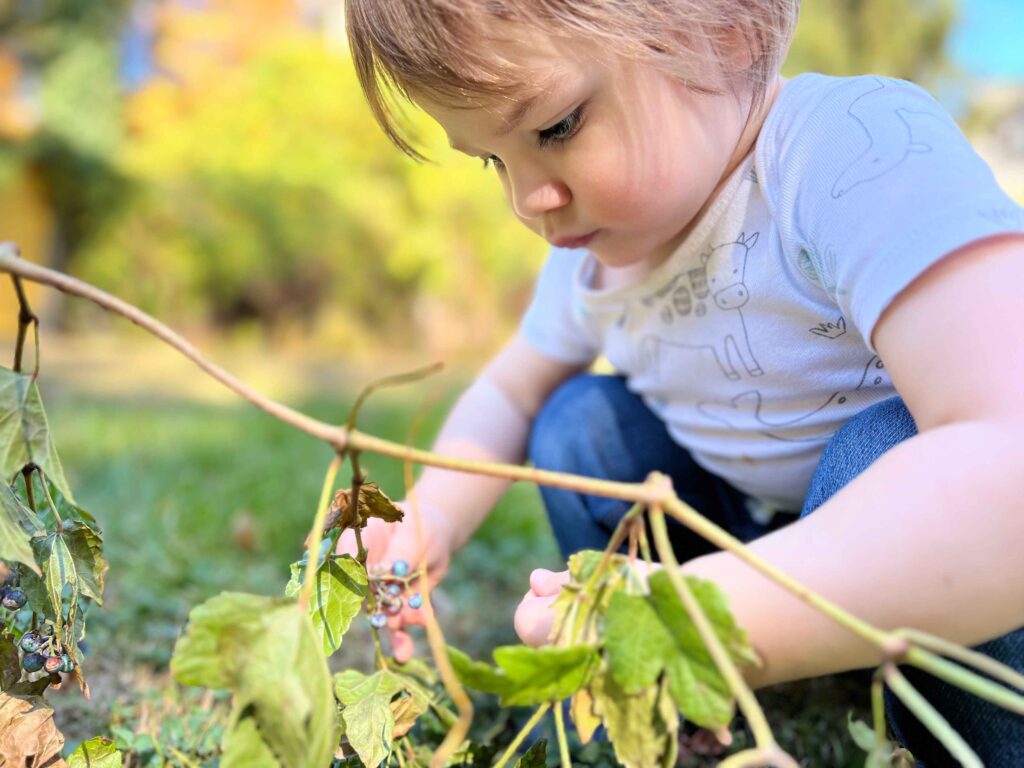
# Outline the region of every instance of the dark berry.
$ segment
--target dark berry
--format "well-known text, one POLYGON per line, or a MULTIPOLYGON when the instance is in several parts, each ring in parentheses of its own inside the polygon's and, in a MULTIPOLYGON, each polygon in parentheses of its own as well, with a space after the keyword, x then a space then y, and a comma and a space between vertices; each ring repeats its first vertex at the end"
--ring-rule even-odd
POLYGON ((42 644, 42 638, 35 632, 28 632, 20 639, 20 646, 22 650, 28 653, 33 653, 37 651, 42 644))
POLYGON ((22 660, 22 666, 25 671, 31 673, 36 672, 43 669, 45 661, 47 660, 45 656, 35 653, 29 653, 24 656, 22 660))
POLYGON ((423 599, 422 595, 418 592, 411 594, 408 600, 408 604, 410 608, 415 609, 419 609, 423 603, 423 599))
POLYGON ((403 601, 399 599, 384 600, 384 610, 389 615, 396 615, 401 612, 403 605, 403 601))
POLYGON ((370 618, 370 623, 374 628, 379 629, 384 628, 387 623, 387 616, 382 613, 373 613, 370 618))
POLYGON ((48 672, 55 672, 59 671, 62 665, 62 657, 58 655, 59 656, 52 656, 46 657, 43 664, 43 668, 48 672))
POLYGON ((60 655, 61 665, 57 671, 69 673, 75 669, 75 663, 67 653, 60 655))
POLYGON ((0 601, 4 608, 15 610, 22 608, 27 601, 27 597, 24 591, 18 588, 7 587, 0 601))
POLYGON ((392 566, 392 572, 395 576, 402 577, 409 573, 409 564, 403 560, 395 560, 392 566))
POLYGON ((401 594, 403 590, 402 586, 396 583, 392 583, 387 586, 387 593, 393 596, 397 596, 401 594))

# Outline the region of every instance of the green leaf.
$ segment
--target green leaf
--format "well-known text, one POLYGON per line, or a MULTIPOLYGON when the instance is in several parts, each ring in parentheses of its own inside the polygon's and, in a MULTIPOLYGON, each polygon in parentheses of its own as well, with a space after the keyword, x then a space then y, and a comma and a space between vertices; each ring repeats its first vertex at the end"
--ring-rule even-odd
POLYGON ((69 488, 50 433, 48 423, 36 383, 33 376, 0 367, 0 448, 0 472, 6 478, 10 478, 29 463, 39 466, 67 500, 74 502, 69 488))
POLYGON ((259 730, 254 720, 248 717, 244 717, 239 720, 230 731, 225 734, 220 762, 220 768, 280 768, 280 764, 259 734, 259 730))
POLYGON ((19 653, 13 639, 5 635, 0 635, 0 691, 7 691, 20 680, 22 671, 20 663, 19 653))
POLYGON ((337 559, 329 559, 318 569, 314 592, 309 603, 309 610, 314 630, 320 639, 324 655, 328 657, 341 647, 342 639, 349 628, 353 619, 360 614, 363 601, 368 593, 368 582, 365 570, 356 560, 347 555, 337 559))
POLYGON ((68 757, 67 762, 69 768, 122 768, 122 754, 117 750, 113 741, 102 737, 96 737, 80 744, 78 748, 68 757))
MULTIPOLYGON (((48 545, 49 555, 43 569, 47 594, 55 613, 55 623, 57 634, 61 636, 64 626, 64 617, 62 607, 62 596, 65 585, 70 585, 72 592, 72 611, 75 602, 78 579, 74 561, 63 537, 57 534, 50 534, 41 544, 46 545, 45 540, 49 540, 48 545)), ((32 541, 34 545, 41 540, 37 538, 32 541)))
POLYGON ((468 687, 498 695, 502 706, 527 706, 567 698, 586 684, 599 659, 596 649, 591 646, 576 646, 568 648, 545 646, 537 648, 519 645, 498 647, 493 653, 498 669, 481 662, 475 662, 456 649, 449 647, 449 654, 458 678, 468 687))
POLYGON ((684 715, 696 724, 706 728, 714 729, 730 722, 734 712, 734 704, 731 693, 726 682, 717 669, 690 659, 683 655, 677 655, 669 661, 667 667, 668 689, 674 701, 684 715))
POLYGON ((34 559, 30 541, 32 532, 43 530, 41 522, 28 508, 24 507, 6 483, 0 481, 0 559, 22 563, 37 572, 41 573, 34 559))
POLYGON ((372 675, 365 676, 353 670, 347 670, 334 677, 334 695, 343 705, 341 714, 347 740, 366 766, 377 766, 390 754, 395 725, 395 719, 391 704, 392 698, 404 689, 403 681, 396 675, 386 670, 380 670, 372 675))
POLYGON ((605 654, 617 683, 627 694, 636 694, 653 685, 664 668, 667 660, 676 654, 671 636, 652 606, 644 597, 627 595, 623 592, 616 592, 611 599, 605 616, 605 654))
MULTIPOLYGON (((759 665, 760 661, 749 642, 746 632, 737 625, 728 607, 728 598, 715 583, 686 575, 686 582, 704 611, 716 634, 737 664, 746 665, 759 665)), ((666 571, 660 570, 652 574, 648 581, 650 589, 649 600, 683 651, 711 663, 710 656, 694 624, 687 614, 666 571)))
POLYGON ((848 715, 848 730, 854 742, 858 747, 866 752, 871 752, 875 747, 877 742, 875 733, 872 727, 860 720, 854 720, 852 711, 848 715))
POLYGON ((515 768, 547 768, 547 757, 546 753, 547 739, 541 738, 531 746, 527 752, 516 762, 515 768))
POLYGON ((233 690, 236 717, 244 713, 254 719, 262 739, 285 768, 328 764, 337 744, 337 727, 331 681, 321 647, 307 614, 300 611, 296 601, 237 593, 223 593, 192 610, 186 632, 178 641, 171 664, 172 673, 177 682, 233 690))
POLYGON ((102 538, 96 530, 80 522, 68 520, 63 527, 62 536, 75 566, 80 593, 94 600, 98 605, 102 605, 105 575, 109 567, 103 555, 102 538))
POLYGON ((629 768, 660 768, 674 752, 679 717, 672 707, 665 707, 665 698, 659 686, 653 686, 638 694, 628 695, 616 682, 610 671, 606 668, 599 671, 591 680, 590 689, 594 699, 594 711, 600 717, 606 728, 619 762, 629 768))

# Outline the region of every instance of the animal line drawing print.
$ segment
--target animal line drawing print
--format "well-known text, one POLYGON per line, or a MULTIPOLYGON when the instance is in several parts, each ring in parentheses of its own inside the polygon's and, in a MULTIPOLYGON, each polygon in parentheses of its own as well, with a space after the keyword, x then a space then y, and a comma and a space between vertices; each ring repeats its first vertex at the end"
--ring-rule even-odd
POLYGON ((734 381, 742 378, 738 368, 742 368, 750 376, 759 376, 764 373, 752 350, 742 311, 750 296, 744 277, 747 259, 759 236, 757 231, 748 237, 743 233, 734 241, 713 247, 702 256, 703 267, 688 271, 689 287, 679 274, 665 287, 641 301, 649 307, 659 300, 663 302, 659 317, 664 325, 672 325, 677 319, 689 323, 684 336, 690 343, 683 343, 653 334, 645 335, 640 344, 641 356, 653 367, 657 367, 663 347, 701 352, 711 351, 724 377, 734 381), (709 304, 706 300, 709 295, 712 300, 709 304))
POLYGON ((887 377, 883 376, 884 364, 878 356, 874 355, 868 360, 859 379, 851 389, 834 392, 820 405, 811 411, 796 418, 780 422, 770 422, 761 412, 763 398, 760 391, 754 390, 741 393, 727 402, 704 401, 698 404, 698 410, 707 417, 732 429, 746 429, 753 423, 760 425, 759 433, 772 439, 790 442, 809 442, 822 440, 831 436, 835 423, 854 408, 859 411, 875 401, 875 389, 889 386, 887 377), (843 413, 830 416, 826 410, 839 410, 841 406, 843 413))
POLYGON ((913 153, 929 153, 933 146, 920 140, 920 135, 927 132, 922 120, 928 118, 929 122, 941 120, 936 114, 925 111, 912 111, 896 105, 905 103, 905 97, 880 78, 873 78, 878 85, 855 98, 846 112, 862 127, 868 143, 867 147, 853 162, 844 169, 832 187, 831 195, 835 199, 842 197, 861 184, 878 178, 897 168, 913 153))

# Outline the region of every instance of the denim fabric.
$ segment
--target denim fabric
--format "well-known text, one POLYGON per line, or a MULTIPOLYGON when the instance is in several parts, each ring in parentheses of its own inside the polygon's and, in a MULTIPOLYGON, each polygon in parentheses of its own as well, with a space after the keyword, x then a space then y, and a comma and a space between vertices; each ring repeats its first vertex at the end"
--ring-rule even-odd
MULTIPOLYGON (((529 448, 530 457, 536 467, 626 482, 640 482, 654 469, 671 477, 679 497, 745 542, 796 519, 795 515, 779 513, 766 525, 751 518, 752 500, 695 463, 688 452, 672 440, 663 423, 626 386, 622 377, 584 375, 568 380, 548 400, 535 420, 529 448)), ((914 421, 898 397, 864 410, 837 431, 824 452, 808 493, 802 516, 810 514, 892 446, 917 433, 914 421)), ((1024 720, 906 667, 906 676, 965 738, 989 768, 1024 767, 1024 720)), ((625 502, 544 487, 540 491, 563 556, 585 548, 604 549, 615 526, 631 505, 625 502)), ((904 707, 887 694, 887 707, 894 736, 914 753, 921 765, 938 768, 956 763, 904 707)), ((1024 673, 1024 628, 977 647, 1024 673)), ((677 557, 681 562, 714 550, 713 546, 672 520, 669 528, 677 557)))

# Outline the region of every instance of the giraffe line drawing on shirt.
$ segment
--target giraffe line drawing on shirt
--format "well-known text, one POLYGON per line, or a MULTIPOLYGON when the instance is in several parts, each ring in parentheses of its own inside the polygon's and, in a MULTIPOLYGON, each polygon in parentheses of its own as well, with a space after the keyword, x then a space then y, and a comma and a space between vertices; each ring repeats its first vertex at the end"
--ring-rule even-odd
POLYGON ((666 327, 678 321, 687 322, 686 337, 691 343, 670 340, 656 334, 647 334, 640 340, 639 351, 642 362, 658 368, 663 349, 711 352, 724 376, 730 380, 740 380, 739 366, 750 376, 759 376, 764 373, 751 348, 742 308, 749 299, 749 291, 744 279, 747 257, 759 238, 759 232, 747 236, 744 232, 734 241, 713 247, 702 256, 703 265, 684 274, 678 274, 665 286, 640 301, 648 307, 661 303, 659 318, 666 327), (707 315, 708 321, 696 322, 707 315), (712 301, 704 301, 709 295, 712 301))
POLYGON ((848 390, 834 392, 821 405, 809 412, 788 421, 770 422, 761 414, 763 399, 761 392, 756 390, 741 393, 727 402, 704 401, 697 404, 698 409, 703 415, 732 429, 746 429, 752 420, 764 428, 756 430, 762 435, 777 440, 789 442, 811 442, 823 440, 831 435, 831 431, 824 430, 821 423, 803 424, 808 420, 828 409, 836 410, 840 405, 846 413, 852 405, 868 406, 873 402, 875 390, 889 383, 883 374, 884 364, 876 354, 865 365, 858 381, 854 387, 848 390), (788 430, 801 429, 802 433, 787 435, 779 434, 778 430, 788 430))
POLYGON ((911 153, 931 153, 932 146, 914 137, 925 132, 921 119, 942 120, 936 113, 910 110, 898 105, 905 103, 903 95, 880 78, 873 78, 878 85, 855 98, 846 112, 863 128, 868 142, 867 148, 848 166, 844 169, 832 187, 831 195, 835 200, 843 196, 859 185, 885 175, 903 163, 911 153))

